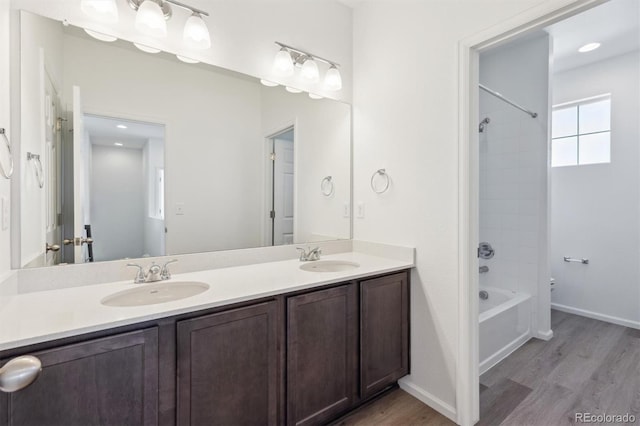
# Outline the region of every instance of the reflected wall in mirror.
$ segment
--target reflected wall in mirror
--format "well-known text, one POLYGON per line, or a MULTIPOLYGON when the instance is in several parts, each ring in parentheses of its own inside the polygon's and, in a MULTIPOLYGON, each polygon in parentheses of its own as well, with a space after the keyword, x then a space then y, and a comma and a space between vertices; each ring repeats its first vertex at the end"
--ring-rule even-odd
POLYGON ((19 68, 11 78, 21 88, 19 98, 11 101, 19 111, 21 156, 19 241, 20 267, 189 253, 350 238, 351 171, 351 106, 329 99, 314 100, 303 94, 290 94, 281 87, 265 87, 255 78, 207 65, 183 64, 172 55, 143 53, 126 41, 107 43, 92 39, 80 29, 21 10, 11 22, 20 27, 19 68), (33 168, 26 159, 26 152, 43 153, 44 185, 40 190, 33 168), (320 184, 329 175, 336 190, 326 196, 320 184), (45 251, 46 245, 62 247, 60 251, 45 251))

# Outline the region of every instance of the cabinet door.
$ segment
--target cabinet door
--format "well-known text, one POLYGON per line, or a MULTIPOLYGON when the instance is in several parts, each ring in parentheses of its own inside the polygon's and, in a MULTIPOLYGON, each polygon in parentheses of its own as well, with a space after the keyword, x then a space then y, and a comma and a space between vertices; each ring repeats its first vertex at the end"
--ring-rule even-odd
POLYGON ((274 425, 278 423, 278 324, 277 303, 274 301, 182 321, 177 324, 178 390, 178 425, 274 425))
POLYGON ((116 425, 156 425, 158 408, 158 335, 157 328, 142 330, 89 341, 30 354, 39 358, 42 364, 42 374, 29 386, 14 393, 0 393, 0 425, 59 425, 63 426, 116 425))
POLYGON ((383 389, 408 373, 409 355, 408 323, 409 318, 408 281, 407 272, 401 273, 370 280, 362 281, 360 285, 361 321, 361 397, 366 398, 383 389))
POLYGON ((355 402, 357 391, 357 303, 354 284, 288 298, 287 381, 287 422, 291 425, 310 425, 321 424, 350 408, 355 402))

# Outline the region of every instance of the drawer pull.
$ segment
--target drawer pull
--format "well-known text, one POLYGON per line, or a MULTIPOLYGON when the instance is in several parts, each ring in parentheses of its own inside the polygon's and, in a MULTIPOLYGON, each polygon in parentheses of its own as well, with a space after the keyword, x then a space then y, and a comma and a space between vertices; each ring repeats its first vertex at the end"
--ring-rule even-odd
POLYGON ((36 380, 42 370, 41 362, 37 357, 27 355, 15 358, 6 363, 0 370, 0 391, 8 393, 20 390, 28 386, 36 380))

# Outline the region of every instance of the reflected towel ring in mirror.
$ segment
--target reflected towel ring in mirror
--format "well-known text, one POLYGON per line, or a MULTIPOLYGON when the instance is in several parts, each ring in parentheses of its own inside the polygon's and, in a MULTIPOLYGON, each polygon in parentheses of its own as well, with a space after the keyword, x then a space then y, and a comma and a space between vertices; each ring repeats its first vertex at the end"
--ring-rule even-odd
POLYGON ((43 166, 40 159, 40 155, 32 154, 31 152, 27 152, 27 160, 33 160, 34 162, 34 166, 36 175, 38 182, 39 187, 43 189, 44 183, 44 173, 43 166))
POLYGON ((6 134, 5 128, 0 128, 0 135, 2 135, 4 139, 8 153, 9 163, 9 168, 10 169, 6 170, 3 165, 1 160, 0 162, 0 173, 5 179, 10 179, 13 173, 14 167, 14 163, 11 149, 11 145, 6 134))
POLYGON ((372 175, 371 180, 371 187, 374 192, 378 194, 382 194, 388 190, 390 185, 390 179, 385 169, 379 169, 372 175), (376 179, 380 175, 380 180, 384 180, 384 184, 376 185, 376 179))
POLYGON ((323 195, 327 197, 333 194, 334 190, 334 184, 332 180, 332 176, 327 176, 322 180, 321 185, 321 190, 323 195))

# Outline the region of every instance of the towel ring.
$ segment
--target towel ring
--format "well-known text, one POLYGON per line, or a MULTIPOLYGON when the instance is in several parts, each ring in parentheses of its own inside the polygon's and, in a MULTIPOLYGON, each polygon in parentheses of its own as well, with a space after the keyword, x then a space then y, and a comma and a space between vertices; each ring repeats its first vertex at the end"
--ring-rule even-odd
POLYGON ((14 164, 13 157, 11 149, 11 145, 6 134, 5 128, 0 128, 0 133, 3 137, 9 154, 10 166, 7 172, 4 167, 0 161, 0 174, 6 179, 11 179, 14 169, 14 164))
POLYGON ((374 192, 378 194, 381 194, 385 192, 389 189, 390 183, 390 179, 385 169, 380 169, 375 172, 374 173, 371 178, 371 187, 374 192), (380 189, 377 188, 374 182, 375 182, 377 176, 381 176, 385 178, 385 182, 384 186, 380 189))
POLYGON ((323 195, 327 197, 333 194, 334 190, 334 184, 332 180, 332 176, 326 176, 321 182, 321 191, 323 195))
POLYGON ((38 182, 40 188, 43 188, 44 184, 44 173, 43 166, 40 159, 40 155, 37 155, 30 152, 27 152, 27 160, 33 160, 34 162, 35 171, 38 182))

